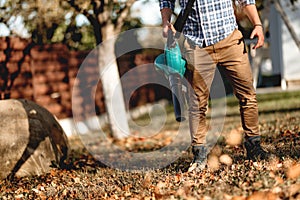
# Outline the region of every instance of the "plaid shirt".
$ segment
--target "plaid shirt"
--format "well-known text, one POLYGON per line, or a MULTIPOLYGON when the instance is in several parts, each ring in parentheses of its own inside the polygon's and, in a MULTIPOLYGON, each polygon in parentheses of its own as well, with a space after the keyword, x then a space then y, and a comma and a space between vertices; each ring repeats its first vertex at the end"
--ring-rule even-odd
MULTIPOLYGON (((196 0, 192 10, 187 20, 183 30, 183 34, 197 45, 203 47, 204 43, 208 46, 216 43, 224 39, 234 31, 237 27, 236 19, 234 14, 234 10, 232 4, 232 0, 196 0)), ((160 9, 167 8, 174 10, 175 4, 175 0, 159 0, 160 9)), ((239 4, 242 6, 253 4, 255 4, 255 0, 238 0, 239 4)), ((187 4, 187 0, 179 0, 180 5, 183 9, 187 4)))

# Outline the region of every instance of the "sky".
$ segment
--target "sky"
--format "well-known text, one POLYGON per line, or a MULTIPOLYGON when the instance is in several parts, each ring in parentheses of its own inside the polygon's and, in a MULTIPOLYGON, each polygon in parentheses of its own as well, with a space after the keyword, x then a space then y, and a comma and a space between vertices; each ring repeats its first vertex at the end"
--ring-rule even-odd
MULTIPOLYGON (((158 1, 156 0, 150 0, 147 2, 140 0, 141 1, 137 1, 132 5, 131 10, 131 16, 133 17, 140 18, 143 24, 148 25, 158 25, 161 23, 161 19, 158 1)), ((88 23, 88 21, 84 15, 78 15, 77 20, 77 25, 81 26, 82 24, 87 23, 88 23)))
MULTIPOLYGON (((13 21, 15 22, 11 24, 11 29, 16 33, 21 36, 27 38, 25 37, 29 37, 29 35, 25 28, 23 23, 22 22, 22 18, 20 17, 15 17, 17 18, 13 21)), ((0 23, 0 36, 8 36, 10 33, 10 31, 4 24, 0 23)))
POLYGON ((134 4, 131 9, 132 15, 132 17, 140 17, 143 24, 148 25, 156 25, 160 24, 161 20, 159 5, 157 0, 151 0, 147 3, 146 3, 142 1, 138 1, 135 3, 134 4))
POLYGON ((9 31, 5 25, 0 23, 0 36, 5 36, 9 35, 9 31))

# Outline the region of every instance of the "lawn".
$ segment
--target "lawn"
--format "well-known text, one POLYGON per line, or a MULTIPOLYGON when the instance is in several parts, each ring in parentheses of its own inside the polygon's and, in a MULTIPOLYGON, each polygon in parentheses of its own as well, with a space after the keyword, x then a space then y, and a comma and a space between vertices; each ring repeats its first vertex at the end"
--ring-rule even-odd
MULTIPOLYGON (((226 98, 226 116, 223 128, 217 141, 208 158, 208 168, 199 173, 190 173, 186 171, 192 158, 190 148, 181 151, 179 157, 173 162, 161 168, 144 170, 134 170, 128 171, 106 166, 101 161, 94 158, 94 153, 84 147, 85 141, 75 137, 70 138, 70 143, 73 149, 67 162, 67 169, 53 168, 50 173, 41 176, 17 178, 13 180, 0 180, 0 199, 132 199, 208 199, 228 199, 300 199, 300 97, 300 91, 266 94, 258 94, 260 129, 262 136, 262 146, 276 156, 268 161, 251 162, 244 159, 244 150, 240 141, 241 130, 239 111, 236 98, 230 96, 226 98)), ((179 124, 173 120, 172 106, 166 109, 167 120, 163 121, 165 126, 159 133, 147 138, 144 134, 151 130, 145 129, 141 134, 134 132, 139 137, 131 137, 121 141, 116 141, 109 137, 105 139, 129 152, 138 152, 145 153, 160 149, 172 142, 172 136, 179 128, 179 124)), ((159 163, 168 158, 160 157, 144 157, 145 163, 159 163)), ((137 125, 151 123, 150 116, 146 115, 134 121, 137 125)), ((119 159, 113 156, 108 149, 98 149, 98 151, 107 152, 108 159, 119 159)), ((93 144, 93 148, 97 148, 97 144, 93 144)), ((144 163, 135 163, 140 166, 144 163)), ((177 152, 175 148, 171 151, 177 152)))

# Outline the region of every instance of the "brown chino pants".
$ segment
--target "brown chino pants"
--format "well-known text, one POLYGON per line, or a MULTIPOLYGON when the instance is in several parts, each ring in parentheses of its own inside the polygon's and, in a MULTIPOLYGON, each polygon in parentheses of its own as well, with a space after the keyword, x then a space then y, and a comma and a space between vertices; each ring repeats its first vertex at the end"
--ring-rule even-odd
POLYGON ((234 93, 239 100, 241 120, 245 135, 245 137, 255 136, 259 135, 258 118, 258 109, 255 89, 253 86, 253 80, 251 68, 247 54, 245 50, 245 46, 242 34, 239 30, 235 30, 225 39, 213 45, 201 48, 192 44, 186 38, 182 42, 182 53, 188 63, 187 78, 191 85, 194 91, 189 93, 189 122, 193 146, 205 144, 206 142, 207 127, 206 122, 206 114, 210 89, 217 65, 224 68, 224 70, 233 87, 234 93))

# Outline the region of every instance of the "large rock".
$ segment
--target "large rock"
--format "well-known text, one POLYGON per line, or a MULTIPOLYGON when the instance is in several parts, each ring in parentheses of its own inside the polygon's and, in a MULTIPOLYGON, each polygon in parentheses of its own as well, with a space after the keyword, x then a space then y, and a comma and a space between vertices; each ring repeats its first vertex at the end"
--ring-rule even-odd
POLYGON ((64 166, 64 161, 67 157, 69 147, 67 138, 62 128, 54 116, 49 111, 33 102, 28 100, 21 100, 9 99, 9 100, 0 100, 0 178, 12 178, 15 176, 20 177, 30 175, 39 175, 48 172, 54 162, 60 166, 64 166))

